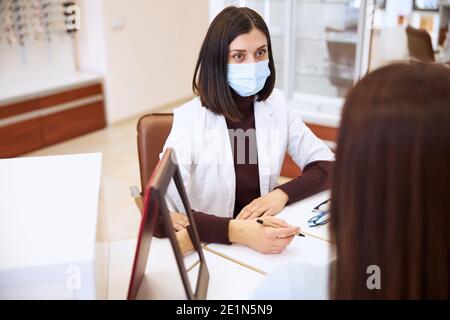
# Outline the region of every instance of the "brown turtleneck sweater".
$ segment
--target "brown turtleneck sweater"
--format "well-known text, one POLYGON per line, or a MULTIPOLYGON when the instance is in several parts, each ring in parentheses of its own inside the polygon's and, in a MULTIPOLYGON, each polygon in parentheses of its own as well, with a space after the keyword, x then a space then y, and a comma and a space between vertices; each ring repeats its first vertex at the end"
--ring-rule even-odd
POLYGON ((241 97, 232 91, 233 97, 243 117, 242 121, 236 122, 226 119, 228 129, 233 153, 236 181, 235 198, 234 213, 233 217, 235 218, 245 206, 253 200, 261 196, 260 191, 259 168, 258 170, 257 153, 256 128, 254 114, 254 96, 246 97, 241 97), (245 135, 244 155, 238 156, 239 143, 237 135, 239 135, 239 129, 242 129, 245 135))
MULTIPOLYGON (((245 206, 253 200, 261 196, 260 192, 259 175, 257 157, 257 145, 255 133, 255 125, 253 97, 241 97, 233 92, 233 97, 243 116, 242 120, 238 122, 233 122, 227 119, 226 121, 230 136, 230 142, 233 147, 233 153, 236 181, 234 215, 235 218, 245 206), (237 151, 238 147, 237 138, 233 135, 234 130, 242 129, 248 135, 245 139, 245 161, 239 158, 237 151), (232 140, 234 137, 234 144, 232 140)), ((287 194, 289 199, 287 204, 291 204, 328 188, 330 183, 329 179, 333 162, 325 161, 317 161, 308 164, 303 170, 302 175, 278 187, 287 194)), ((229 222, 231 218, 218 217, 212 214, 195 211, 196 208, 192 208, 199 235, 201 241, 205 242, 209 242, 230 244, 228 233, 229 222)))

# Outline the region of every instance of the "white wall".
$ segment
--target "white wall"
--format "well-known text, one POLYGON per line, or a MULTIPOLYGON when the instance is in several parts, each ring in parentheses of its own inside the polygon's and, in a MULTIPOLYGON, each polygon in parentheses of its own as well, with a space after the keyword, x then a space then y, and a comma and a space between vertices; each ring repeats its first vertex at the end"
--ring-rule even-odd
POLYGON ((80 4, 82 13, 82 22, 78 44, 80 70, 99 72, 104 76, 108 123, 114 122, 131 116, 148 112, 155 108, 192 95, 191 84, 194 67, 200 47, 208 26, 208 0, 187 1, 167 0, 163 1, 135 0, 81 0, 80 4))
POLYGON ((102 0, 79 0, 78 2, 81 9, 81 20, 80 29, 76 36, 77 56, 77 66, 84 71, 88 71, 103 75, 106 75, 106 59, 105 46, 103 13, 102 0))

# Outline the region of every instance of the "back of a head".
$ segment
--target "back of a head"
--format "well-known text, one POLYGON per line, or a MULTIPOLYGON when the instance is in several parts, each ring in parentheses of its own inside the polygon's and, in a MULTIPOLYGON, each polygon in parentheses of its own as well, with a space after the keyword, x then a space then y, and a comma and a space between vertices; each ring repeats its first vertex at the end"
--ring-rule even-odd
POLYGON ((337 256, 337 267, 332 280, 334 284, 331 295, 339 299, 449 299, 450 277, 450 71, 444 67, 430 64, 404 65, 397 64, 382 68, 371 73, 355 86, 348 96, 344 107, 339 136, 332 192, 332 234, 336 242, 337 256), (374 265, 380 268, 381 289, 369 289, 367 281, 374 265))

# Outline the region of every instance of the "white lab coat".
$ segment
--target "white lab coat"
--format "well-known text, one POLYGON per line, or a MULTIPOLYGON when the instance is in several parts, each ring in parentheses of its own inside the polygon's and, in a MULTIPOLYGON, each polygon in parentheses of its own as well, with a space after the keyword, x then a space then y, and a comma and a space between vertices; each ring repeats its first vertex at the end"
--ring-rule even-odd
MULTIPOLYGON (((186 192, 192 209, 224 217, 233 217, 235 197, 235 174, 229 133, 224 116, 215 114, 201 105, 200 99, 197 97, 174 110, 174 119, 171 131, 162 150, 169 147, 174 148, 186 192)), ((298 111, 288 107, 283 94, 280 90, 274 89, 272 94, 266 101, 254 102, 254 109, 260 188, 261 195, 268 193, 276 187, 286 151, 302 170, 308 163, 320 160, 334 161, 334 155, 322 140, 318 139, 303 122, 298 111)), ((181 200, 172 181, 168 191, 168 201, 172 204, 170 209, 185 212, 182 205, 181 200)))

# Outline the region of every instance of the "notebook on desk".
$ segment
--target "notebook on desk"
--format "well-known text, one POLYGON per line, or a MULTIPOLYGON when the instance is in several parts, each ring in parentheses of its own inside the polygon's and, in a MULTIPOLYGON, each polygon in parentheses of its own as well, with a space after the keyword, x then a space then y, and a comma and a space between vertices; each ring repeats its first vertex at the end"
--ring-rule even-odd
POLYGON ((311 264, 320 266, 328 264, 331 259, 330 243, 309 237, 295 237, 286 249, 281 254, 265 254, 258 252, 247 246, 238 244, 227 245, 217 244, 210 244, 204 249, 207 250, 262 274, 268 274, 273 270, 289 262, 297 260, 307 262, 311 264))
POLYGON ((276 216, 282 219, 293 225, 300 226, 302 232, 307 237, 295 237, 286 249, 281 254, 262 254, 246 246, 238 244, 227 245, 215 244, 209 244, 205 249, 231 260, 253 270, 263 274, 267 274, 278 267, 295 260, 308 262, 309 264, 321 266, 326 265, 333 259, 330 240, 327 225, 312 228, 308 227, 307 220, 313 216, 312 210, 315 206, 329 197, 329 191, 325 191, 316 195, 289 206, 284 209, 276 216))

